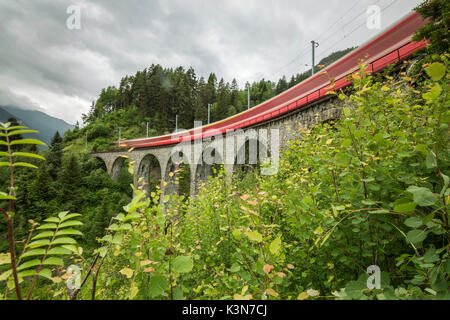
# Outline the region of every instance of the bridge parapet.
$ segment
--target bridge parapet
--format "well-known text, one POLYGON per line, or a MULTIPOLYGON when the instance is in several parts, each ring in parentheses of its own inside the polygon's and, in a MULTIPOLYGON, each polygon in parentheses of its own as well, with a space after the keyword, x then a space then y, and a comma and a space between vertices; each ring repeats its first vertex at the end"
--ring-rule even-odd
MULTIPOLYGON (((279 157, 279 151, 285 148, 289 140, 300 140, 304 129, 310 128, 319 123, 339 118, 341 110, 341 101, 330 96, 330 98, 279 118, 247 128, 239 134, 234 134, 219 136, 201 141, 200 153, 194 149, 200 147, 193 142, 183 146, 175 145, 159 147, 134 149, 130 152, 122 151, 93 153, 91 155, 104 161, 108 173, 113 180, 117 181, 122 167, 126 158, 133 162, 134 172, 133 182, 136 186, 140 178, 144 179, 146 191, 148 190, 150 181, 160 179, 160 187, 164 194, 167 193, 178 192, 178 187, 171 183, 178 175, 180 164, 174 162, 174 157, 181 152, 185 163, 189 164, 189 184, 190 194, 195 194, 200 184, 205 181, 212 174, 211 163, 211 157, 216 158, 216 163, 223 164, 228 176, 232 176, 238 164, 237 159, 243 143, 251 144, 249 140, 257 140, 257 153, 265 153, 272 163, 279 160, 272 158, 279 157), (210 162, 204 162, 209 156, 210 162), (275 132, 277 137, 272 136, 275 132), (231 149, 226 147, 231 145, 231 149), (218 155, 217 150, 221 150, 218 155)), ((244 150, 247 155, 247 162, 251 157, 247 146, 244 150)))

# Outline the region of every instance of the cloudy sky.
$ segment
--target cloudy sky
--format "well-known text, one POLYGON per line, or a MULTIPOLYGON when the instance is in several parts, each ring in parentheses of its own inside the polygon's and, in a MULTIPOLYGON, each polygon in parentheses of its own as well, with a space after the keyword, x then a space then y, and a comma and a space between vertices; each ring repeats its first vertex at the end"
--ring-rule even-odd
POLYGON ((72 0, 0 0, 0 105, 13 105, 25 108, 38 109, 73 124, 88 112, 92 100, 96 99, 101 89, 110 85, 117 85, 122 77, 157 63, 165 67, 192 66, 199 76, 207 77, 210 71, 230 82, 235 77, 242 88, 246 81, 255 81, 263 78, 277 81, 283 74, 288 76, 307 70, 306 64, 311 63, 311 40, 316 40, 320 45, 317 51, 317 61, 334 51, 363 43, 381 30, 367 28, 368 6, 377 5, 381 10, 381 29, 385 28, 412 10, 421 0, 193 0, 102 0, 94 1, 72 0), (72 27, 75 21, 68 7, 74 5, 80 7, 80 29, 67 28, 67 19, 72 27))

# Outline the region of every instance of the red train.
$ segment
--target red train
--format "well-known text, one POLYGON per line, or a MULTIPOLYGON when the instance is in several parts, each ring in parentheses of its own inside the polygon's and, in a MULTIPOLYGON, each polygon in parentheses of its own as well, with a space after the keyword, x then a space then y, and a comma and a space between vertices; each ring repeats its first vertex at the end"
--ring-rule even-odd
POLYGON ((228 131, 245 128, 280 116, 306 106, 312 102, 325 96, 328 91, 342 88, 350 84, 346 79, 347 75, 357 70, 361 59, 368 63, 368 72, 376 72, 397 61, 405 59, 418 50, 426 46, 426 41, 414 42, 410 39, 416 31, 426 23, 419 14, 415 12, 410 14, 383 32, 324 69, 328 74, 319 73, 309 78, 292 88, 251 109, 217 122, 197 128, 162 136, 122 141, 121 146, 128 148, 140 148, 173 144, 185 141, 200 139, 228 131), (330 77, 335 79, 335 87, 330 90, 330 77))

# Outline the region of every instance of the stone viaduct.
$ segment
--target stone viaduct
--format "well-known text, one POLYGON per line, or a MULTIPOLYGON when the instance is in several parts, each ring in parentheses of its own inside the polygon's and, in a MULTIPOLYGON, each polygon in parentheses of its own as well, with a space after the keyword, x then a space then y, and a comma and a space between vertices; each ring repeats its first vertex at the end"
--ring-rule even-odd
POLYGON ((228 177, 244 166, 261 164, 263 162, 270 162, 270 167, 266 166, 261 167, 262 174, 276 174, 278 166, 280 152, 286 147, 288 141, 301 139, 302 129, 311 127, 318 123, 337 119, 340 115, 340 100, 331 95, 306 107, 274 119, 228 134, 218 135, 196 142, 185 142, 175 145, 109 152, 92 153, 91 155, 104 161, 108 173, 113 180, 117 180, 126 158, 133 162, 135 187, 141 177, 145 183, 145 189, 149 189, 149 180, 156 181, 160 184, 163 195, 177 193, 179 188, 175 180, 179 175, 181 163, 189 166, 190 194, 194 195, 213 172, 212 168, 214 164, 223 164, 228 177))

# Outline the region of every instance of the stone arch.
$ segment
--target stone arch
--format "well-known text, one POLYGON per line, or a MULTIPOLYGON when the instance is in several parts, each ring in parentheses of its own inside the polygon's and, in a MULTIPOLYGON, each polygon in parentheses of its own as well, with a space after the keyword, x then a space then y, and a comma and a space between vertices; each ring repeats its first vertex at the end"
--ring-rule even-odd
POLYGON ((106 173, 110 173, 108 171, 108 166, 105 160, 99 156, 95 156, 92 158, 96 160, 93 161, 97 161, 98 165, 98 167, 101 167, 106 173))
POLYGON ((200 160, 195 169, 194 186, 194 191, 195 193, 199 190, 201 186, 206 184, 209 177, 213 177, 216 176, 224 162, 223 157, 217 151, 214 147, 207 147, 202 151, 202 156, 200 160))
POLYGON ((139 167, 137 173, 137 180, 143 177, 143 189, 146 191, 147 195, 157 190, 157 186, 161 187, 162 170, 161 165, 158 158, 154 154, 150 153, 143 157, 139 164, 139 167))
POLYGON ((237 151, 234 162, 233 171, 233 176, 238 175, 244 175, 250 172, 250 171, 259 170, 260 165, 266 160, 270 159, 270 152, 267 147, 266 143, 262 142, 257 139, 246 139, 243 145, 237 147, 237 151))
POLYGON ((164 176, 165 185, 164 190, 164 194, 167 195, 175 194, 189 196, 191 193, 191 168, 189 158, 182 150, 178 150, 171 154, 167 163, 164 176))
POLYGON ((124 164, 127 159, 124 157, 120 156, 116 158, 112 164, 111 171, 110 175, 112 180, 117 182, 119 178, 121 170, 122 170, 124 164))

